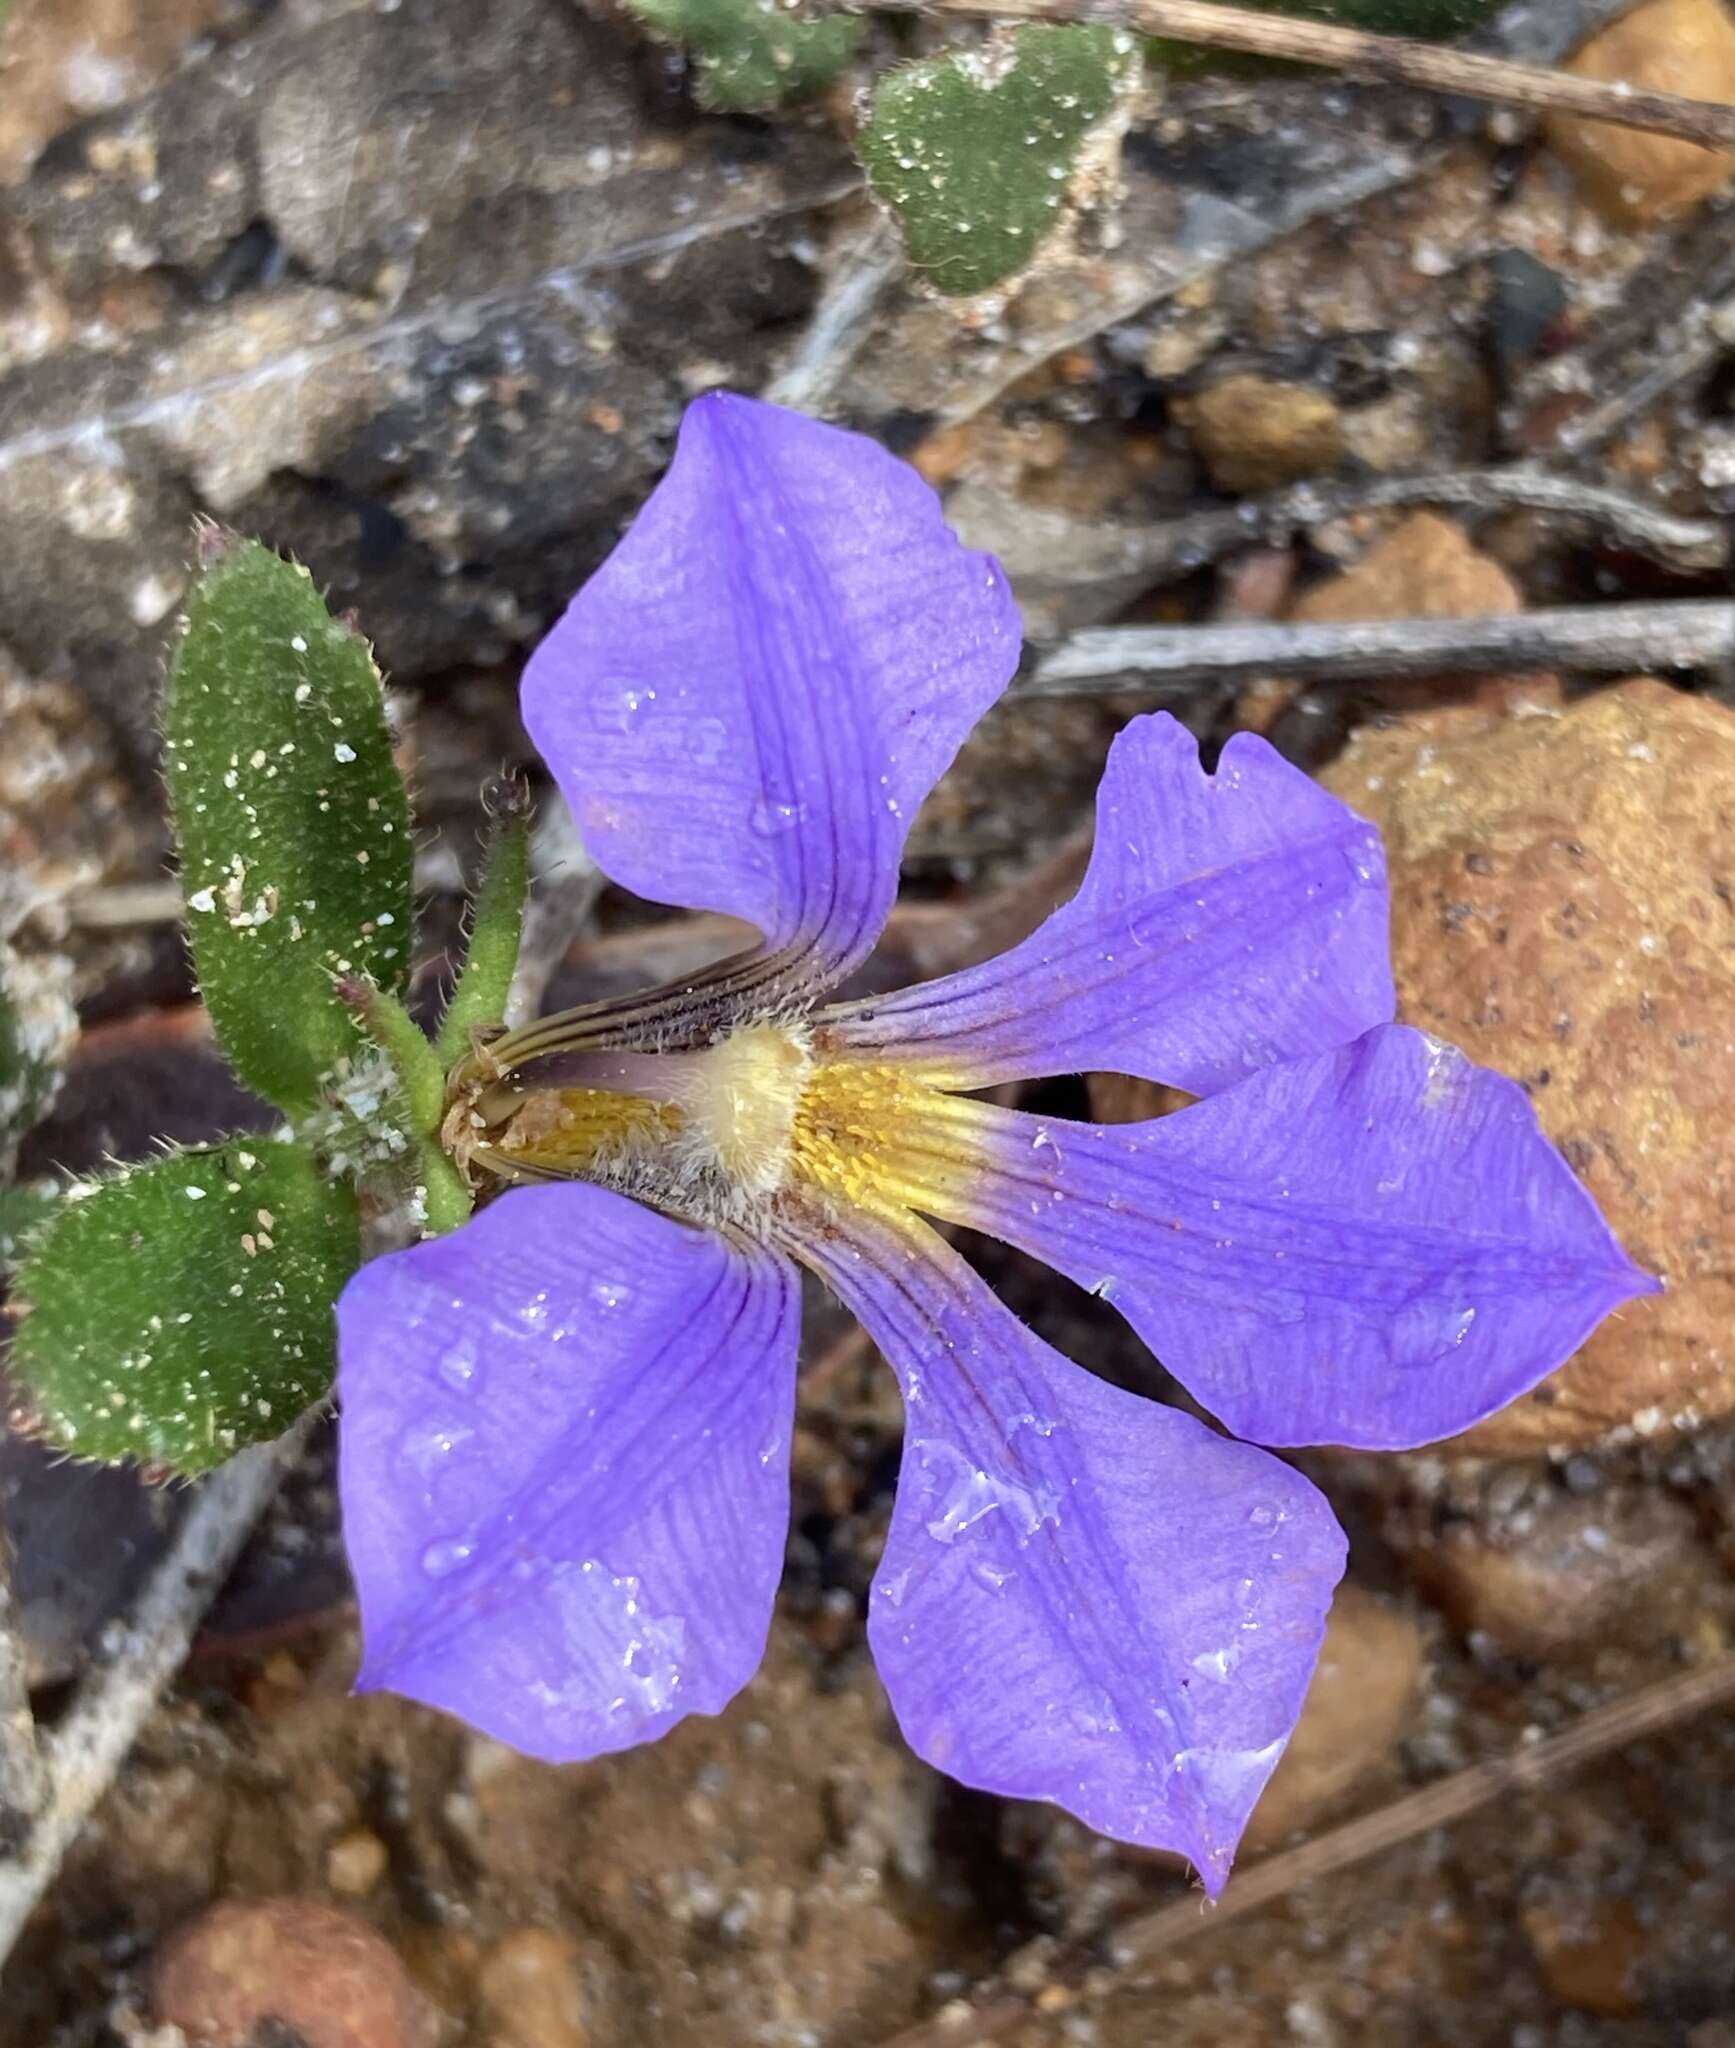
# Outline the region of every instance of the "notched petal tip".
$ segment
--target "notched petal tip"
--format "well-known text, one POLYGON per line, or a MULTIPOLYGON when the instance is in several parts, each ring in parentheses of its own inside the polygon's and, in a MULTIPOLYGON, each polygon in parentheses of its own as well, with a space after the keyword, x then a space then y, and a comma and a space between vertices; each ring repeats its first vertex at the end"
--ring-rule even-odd
POLYGON ((1114 741, 1098 794, 1096 843, 1080 892, 1017 948, 977 967, 838 1013, 839 1033, 861 1049, 880 1049, 962 1087, 1097 1068, 1129 1073, 1205 1096, 1233 1086, 1264 1066, 1345 1043, 1394 1015, 1385 862, 1376 830, 1254 735, 1236 735, 1208 774, 1193 735, 1168 713, 1136 717, 1114 741))
POLYGON ((843 1233, 799 1246, 860 1316, 902 1378, 908 1422, 895 1512, 869 1610, 869 1639, 902 1732, 921 1756, 967 1784, 1005 1796, 1053 1802, 1113 1838, 1188 1856, 1213 1894, 1221 1889, 1243 1827, 1299 1716, 1346 1553, 1329 1504, 1308 1481, 1265 1452, 1226 1440, 1193 1419, 1103 1384, 1056 1354, 1014 1319, 949 1247, 919 1224, 895 1230, 858 1216, 843 1233))
POLYGON ((1611 1311, 1657 1284, 1626 1256, 1588 1192, 1544 1134, 1524 1089, 1418 1030, 1387 1025, 1334 1052, 1276 1066, 1172 1116, 1141 1125, 1075 1126, 984 1107, 977 1118, 981 1165, 964 1205, 940 1213, 1005 1239, 1113 1301, 1174 1375, 1235 1434, 1278 1447, 1328 1443, 1369 1450, 1412 1449, 1459 1433, 1532 1388, 1568 1358, 1611 1311))

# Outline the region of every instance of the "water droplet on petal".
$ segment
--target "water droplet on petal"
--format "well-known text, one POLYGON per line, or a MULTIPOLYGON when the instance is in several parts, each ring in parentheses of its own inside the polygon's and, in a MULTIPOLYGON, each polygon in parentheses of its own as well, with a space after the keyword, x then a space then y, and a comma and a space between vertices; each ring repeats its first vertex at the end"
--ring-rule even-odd
POLYGON ((465 1566, 474 1555, 474 1544, 458 1539, 440 1539, 428 1545, 423 1551, 420 1560, 422 1569, 430 1578, 444 1578, 465 1566))
POLYGON ((750 816, 751 830, 763 837, 776 837, 793 829, 806 821, 809 814, 807 805, 795 802, 786 802, 763 798, 756 802, 750 816))
POLYGON ((470 1391, 478 1369, 476 1344, 473 1338, 463 1336, 443 1351, 436 1363, 436 1370, 440 1378, 448 1385, 461 1392, 470 1391))
POLYGON ((974 1465, 956 1446, 941 1440, 921 1439, 915 1446, 930 1474, 937 1466, 949 1472, 949 1480, 938 1513, 927 1520, 927 1532, 937 1541, 949 1544, 994 1512, 1009 1521, 1022 1544, 1048 1523, 1059 1524, 1059 1493, 1050 1485, 1026 1486, 1008 1475, 974 1465))
POLYGON ((434 1422, 415 1426, 405 1432, 399 1443, 400 1455, 424 1481, 431 1479, 454 1449, 474 1435, 472 1428, 447 1422, 434 1422))
POLYGON ((1446 1358, 1466 1340, 1477 1314, 1473 1307, 1456 1308, 1434 1300, 1422 1299, 1410 1302, 1396 1312, 1389 1323, 1389 1341, 1393 1363, 1402 1368, 1425 1368, 1446 1358))
POLYGON ((1227 1683, 1243 1654, 1244 1645, 1233 1643, 1225 1647, 1199 1653, 1189 1660, 1193 1670, 1220 1683, 1227 1683))

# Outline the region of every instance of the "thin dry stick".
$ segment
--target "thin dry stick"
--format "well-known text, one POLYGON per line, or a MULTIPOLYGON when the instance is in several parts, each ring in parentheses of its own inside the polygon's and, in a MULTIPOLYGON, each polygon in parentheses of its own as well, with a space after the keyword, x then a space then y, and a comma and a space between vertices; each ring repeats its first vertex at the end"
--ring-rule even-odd
POLYGON ((1598 448, 1631 419, 1710 366, 1735 343, 1735 294, 1694 308, 1677 333, 1659 338, 1657 355, 1638 377, 1589 411, 1568 421, 1556 434, 1556 444, 1565 456, 1582 456, 1598 448))
POLYGON ((4 1526, 0 1522, 0 1858, 20 1852, 27 1842, 46 1795, 46 1778, 28 1698, 24 1647, 11 1580, 12 1549, 4 1526))
POLYGON ((1257 540, 1283 542, 1300 529, 1371 511, 1421 505, 1449 506, 1478 517, 1516 508, 1534 511, 1573 528, 1601 534, 1676 569, 1697 572, 1723 567, 1730 558, 1730 538, 1722 522, 1680 516, 1631 493, 1520 462, 1507 465, 1417 474, 1310 480, 1258 497, 1163 522, 1145 531, 1146 560, 1152 568, 1192 569, 1257 540))
POLYGON ((948 15, 1095 24, 1328 68, 1368 81, 1395 84, 1598 119, 1626 127, 1656 131, 1711 147, 1735 147, 1735 107, 1593 80, 1469 52, 1308 21, 1256 13, 1206 0, 909 0, 923 11, 948 15))
POLYGON ((889 220, 873 217, 840 253, 805 329, 762 394, 770 402, 819 415, 868 338, 884 289, 905 270, 903 247, 889 220))
POLYGON ((245 1450, 202 1484, 171 1544, 126 1623, 122 1647, 114 1662, 91 1672, 64 1718, 46 1739, 47 1797, 31 1834, 16 1857, 0 1856, 0 1965, 6 1958, 76 1835, 102 1796, 160 1695, 180 1667, 200 1619, 305 1440, 309 1425, 304 1421, 274 1445, 245 1450))
MULTIPOLYGON (((1296 1890, 1478 1811, 1510 1792, 1535 1791, 1596 1758, 1735 1700, 1735 1656, 1724 1656, 1696 1669, 1672 1675, 1587 1713, 1561 1732, 1468 1768, 1286 1852, 1264 1859, 1235 1879, 1215 1909, 1195 1895, 1156 1909, 1109 1932, 1103 1945, 1069 1960, 1052 1980, 1073 1986, 1106 1957, 1117 1971, 1131 1973, 1182 1943, 1247 1913, 1255 1912, 1296 1890)), ((1006 1994, 971 2014, 923 2023, 896 2036, 884 2048, 981 2048, 1032 2017, 1032 2004, 1021 1996, 1006 1994)))
POLYGON ((1265 676, 1336 683, 1449 674, 1508 673, 1554 670, 1583 674, 1618 674, 1652 670, 1727 672, 1735 662, 1735 600, 1705 600, 1626 605, 1562 607, 1508 617, 1174 627, 1115 627, 1082 631, 1053 648, 1014 688, 1017 695, 1033 697, 1160 693, 1212 684, 1226 690, 1265 676))

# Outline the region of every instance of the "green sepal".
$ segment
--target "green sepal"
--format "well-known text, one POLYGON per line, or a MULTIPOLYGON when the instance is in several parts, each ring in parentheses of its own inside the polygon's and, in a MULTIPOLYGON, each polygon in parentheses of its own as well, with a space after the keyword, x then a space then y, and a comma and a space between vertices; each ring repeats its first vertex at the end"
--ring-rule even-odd
POLYGON ((495 825, 472 910, 470 936, 464 964, 441 1024, 435 1047, 447 1070, 473 1051, 476 1034, 496 1030, 502 1025, 518 960, 530 876, 528 797, 514 790, 510 809, 503 811, 495 825))
POLYGON ((326 1178, 310 1153, 295 1142, 249 1138, 163 1157, 67 1195, 19 1270, 14 1295, 26 1305, 8 1361, 41 1434, 73 1455, 108 1462, 131 1460, 189 1475, 216 1466, 247 1442, 272 1439, 331 1388, 335 1359, 333 1302, 360 1259, 360 1215, 353 1190, 326 1178))
POLYGON ((1095 166, 1092 145, 1102 139, 1139 79, 1139 56, 1136 41, 1115 29, 1029 24, 984 46, 904 65, 885 74, 875 91, 856 145, 873 188, 899 219, 912 264, 943 292, 962 296, 987 290, 1023 270, 1078 196, 1081 177, 1095 166))
POLYGON ((253 542, 224 540, 192 594, 164 705, 166 765, 195 965, 219 1040, 241 1079, 292 1116, 319 1103, 323 1078, 358 1046, 356 1023, 333 986, 337 975, 363 974, 384 989, 402 987, 410 962, 413 912, 411 835, 407 794, 392 755, 378 671, 364 638, 329 614, 306 571, 253 542))
POLYGON ((698 62, 698 99, 714 112, 763 113, 810 96, 832 83, 857 51, 866 26, 860 18, 844 14, 812 16, 776 0, 626 0, 631 11, 647 28, 687 49, 698 62))
POLYGON ((408 1156, 419 1185, 419 1220, 426 1235, 444 1234, 468 1219, 473 1205, 464 1180, 440 1144, 438 1135, 445 1108, 445 1070, 435 1050, 401 1002, 367 983, 350 979, 341 984, 345 997, 395 1077, 395 1106, 410 1144, 408 1156))

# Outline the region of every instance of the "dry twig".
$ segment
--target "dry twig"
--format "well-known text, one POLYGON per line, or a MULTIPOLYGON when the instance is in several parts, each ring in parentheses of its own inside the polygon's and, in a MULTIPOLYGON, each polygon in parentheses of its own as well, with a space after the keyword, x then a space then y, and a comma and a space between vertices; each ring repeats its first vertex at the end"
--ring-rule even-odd
POLYGON ((1701 572, 1726 566, 1730 553, 1730 536, 1720 521, 1682 517, 1631 493, 1523 463, 1420 474, 1306 481, 1254 499, 1167 522, 1151 530, 1152 566, 1174 566, 1188 571, 1252 541, 1282 543, 1299 530, 1362 513, 1417 505, 1446 506, 1478 517, 1521 508, 1543 514, 1569 527, 1607 535, 1615 542, 1679 571, 1701 572))
MULTIPOLYGON (((1510 1793, 1537 1791, 1591 1760, 1735 1700, 1735 1656, 1723 1656, 1704 1666, 1672 1675, 1585 1714, 1574 1724, 1555 1734, 1451 1775, 1314 1839, 1260 1861, 1234 1879, 1215 1909, 1196 1895, 1179 1899, 1112 1930, 1090 1953, 1070 1957, 1050 1975, 1050 1983, 1072 1988, 1106 1957, 1125 1984, 1134 1981, 1133 1974, 1183 1942, 1437 1828, 1456 1823, 1510 1793)), ((1006 1993, 968 2014, 951 2013, 898 2034, 884 2048, 973 2048, 1010 2037, 1010 2029, 1032 2018, 1032 2003, 1022 1995, 1006 1993)))
POLYGON ((923 11, 944 15, 1090 23, 1336 70, 1356 79, 1406 86, 1583 117, 1666 134, 1711 147, 1735 147, 1735 108, 1576 76, 1462 50, 1218 4, 1213 0, 906 0, 923 11))
POLYGON ((1227 690, 1264 676, 1341 683, 1450 674, 1517 674, 1545 670, 1607 675, 1661 670, 1727 673, 1735 663, 1735 600, 1706 600, 1548 609, 1508 617, 1174 627, 1115 627, 1081 631, 1046 653, 1014 690, 1030 697, 1167 693, 1211 684, 1227 690))
POLYGON ((885 288, 903 274, 905 261, 902 243, 889 220, 873 215, 842 248, 804 330, 762 394, 768 401, 811 413, 822 413, 870 334, 885 288))
POLYGON ((102 1796, 160 1695, 179 1669, 199 1621, 306 1439, 308 1424, 302 1423, 275 1444, 246 1450, 202 1483, 178 1531, 129 1618, 121 1650, 114 1661, 90 1672, 60 1724, 45 1738, 46 1796, 34 1827, 16 1855, 0 1854, 0 1964, 5 1960, 75 1837, 102 1796))
POLYGON ((46 1795, 46 1779, 28 1699, 24 1653, 11 1577, 11 1548, 4 1526, 0 1524, 0 1859, 19 1852, 27 1843, 46 1795))

